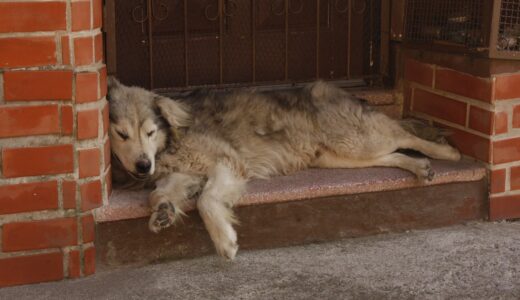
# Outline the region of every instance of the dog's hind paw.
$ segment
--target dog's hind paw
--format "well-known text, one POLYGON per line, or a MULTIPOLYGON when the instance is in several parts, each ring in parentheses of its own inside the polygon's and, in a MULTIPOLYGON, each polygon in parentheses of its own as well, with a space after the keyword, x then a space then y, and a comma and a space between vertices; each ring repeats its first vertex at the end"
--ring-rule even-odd
POLYGON ((161 230, 166 228, 170 226, 174 223, 175 219, 175 209, 170 202, 164 202, 159 205, 156 212, 155 210, 150 217, 149 224, 149 228, 152 232, 157 233, 161 230))

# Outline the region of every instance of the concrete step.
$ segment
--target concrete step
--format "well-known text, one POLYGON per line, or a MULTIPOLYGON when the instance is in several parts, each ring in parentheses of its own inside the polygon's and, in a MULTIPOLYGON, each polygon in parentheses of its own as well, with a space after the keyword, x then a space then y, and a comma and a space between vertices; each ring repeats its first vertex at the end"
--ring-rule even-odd
MULTIPOLYGON (((432 166, 436 174, 434 180, 428 183, 419 183, 411 173, 395 168, 336 169, 309 169, 290 176, 275 177, 269 180, 255 180, 249 183, 247 194, 239 202, 236 212, 241 223, 237 228, 241 250, 279 247, 318 242, 389 232, 438 227, 487 218, 488 199, 486 169, 480 164, 468 161, 454 162, 432 161, 432 166)), ((98 268, 102 269, 112 266, 137 263, 141 264, 165 260, 195 257, 215 253, 212 244, 200 218, 195 210, 191 210, 183 223, 156 234, 149 232, 147 223, 150 212, 146 203, 149 191, 130 191, 114 190, 109 205, 96 211, 98 268)))

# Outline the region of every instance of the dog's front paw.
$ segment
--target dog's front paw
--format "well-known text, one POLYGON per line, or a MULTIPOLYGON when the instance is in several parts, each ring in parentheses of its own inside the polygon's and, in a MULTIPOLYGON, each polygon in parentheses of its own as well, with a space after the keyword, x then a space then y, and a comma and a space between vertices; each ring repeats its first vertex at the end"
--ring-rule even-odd
POLYGON ((174 223, 175 219, 175 210, 173 206, 170 202, 165 202, 158 205, 157 211, 154 211, 151 216, 149 222, 149 228, 152 232, 157 233, 161 230, 166 228, 170 226, 174 223))
POLYGON ((435 173, 432 169, 430 161, 427 159, 422 159, 420 160, 419 161, 419 166, 416 172, 416 174, 419 180, 427 182, 432 181, 434 177, 435 173))
POLYGON ((227 240, 215 245, 218 254, 226 258, 226 259, 233 260, 235 257, 238 250, 238 246, 237 243, 230 240, 227 240))

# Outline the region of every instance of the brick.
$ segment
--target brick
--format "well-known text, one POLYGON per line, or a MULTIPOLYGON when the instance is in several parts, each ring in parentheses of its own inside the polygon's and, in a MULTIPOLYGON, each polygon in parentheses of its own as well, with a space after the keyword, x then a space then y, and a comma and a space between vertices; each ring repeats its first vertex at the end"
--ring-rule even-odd
POLYGON ((512 167, 510 171, 510 186, 511 190, 520 190, 520 166, 515 166, 517 167, 512 167))
POLYGON ((431 87, 433 84, 433 79, 434 71, 432 66, 412 59, 407 59, 405 62, 404 73, 405 79, 425 85, 431 87))
POLYGON ((486 162, 490 162, 491 144, 490 139, 475 135, 471 133, 464 131, 439 123, 434 124, 439 127, 448 129, 452 134, 447 137, 448 141, 458 149, 464 154, 482 161, 486 162))
POLYGON ((57 145, 53 146, 20 148, 5 148, 2 150, 3 164, 3 173, 5 177, 15 177, 32 176, 56 174, 69 173, 73 172, 73 149, 72 145, 57 145))
POLYGON ((94 242, 95 232, 95 222, 93 216, 94 215, 88 214, 90 215, 83 216, 81 219, 82 225, 83 239, 83 243, 85 243, 94 242))
POLYGON ((63 256, 61 252, 49 253, 7 258, 0 259, 0 287, 12 286, 17 285, 53 281, 63 279, 63 256))
POLYGON ((464 103, 425 91, 421 89, 415 89, 414 94, 413 111, 421 112, 437 118, 441 119, 464 126, 466 122, 466 115, 467 105, 464 103))
POLYGON ((56 105, 48 105, 44 106, 14 107, 0 107, 0 138, 21 136, 38 135, 60 133, 60 126, 58 106, 56 105))
POLYGON ((98 74, 93 72, 87 72, 83 73, 76 73, 76 89, 75 100, 77 103, 81 103, 92 102, 98 100, 98 74))
POLYGON ((97 109, 88 110, 77 112, 77 120, 78 126, 77 133, 78 139, 83 139, 96 138, 98 137, 99 117, 99 113, 97 109))
POLYGON ((520 74, 511 75, 499 76, 496 77, 495 90, 495 100, 502 100, 520 98, 520 74))
POLYGON ((490 202, 490 219, 493 221, 497 220, 510 219, 520 218, 520 195, 513 195, 509 196, 499 196, 491 197, 490 202))
POLYGON ((94 37, 95 56, 95 62, 101 62, 103 59, 103 38, 101 34, 99 34, 94 37))
POLYGON ((507 133, 508 131, 508 116, 507 112, 498 112, 496 113, 495 114, 495 119, 494 124, 495 130, 495 134, 500 134, 507 133))
POLYGON ((0 68, 8 68, 23 67, 52 65, 58 63, 55 55, 56 49, 56 45, 54 37, 21 37, 19 38, 0 38, 0 68))
POLYGON ((104 167, 105 171, 110 165, 111 161, 111 154, 110 141, 111 140, 107 139, 104 145, 104 167))
POLYGON ((102 197, 101 182, 98 180, 86 183, 85 183, 80 186, 81 200, 81 207, 82 211, 87 211, 96 208, 100 207, 102 204, 102 197))
POLYGON ((70 40, 69 36, 65 36, 67 35, 61 37, 62 57, 62 63, 65 65, 69 65, 71 64, 70 55, 70 40))
POLYGON ((94 274, 96 269, 96 258, 95 260, 96 255, 95 248, 91 247, 84 250, 84 275, 88 276, 94 274))
POLYGON ((78 238, 77 233, 77 222, 75 218, 63 218, 57 219, 38 221, 32 221, 4 224, 2 238, 2 251, 7 252, 26 250, 54 248, 77 245, 78 238))
POLYGON ((101 28, 102 26, 102 0, 93 0, 93 28, 101 28))
POLYGON ((91 29, 91 17, 90 0, 85 0, 83 1, 71 2, 71 8, 72 30, 75 31, 86 30, 91 29))
POLYGON ((109 112, 109 108, 108 104, 105 104, 105 105, 102 112, 103 120, 103 134, 104 136, 108 133, 109 125, 110 127, 109 112))
POLYGON ((68 272, 69 278, 79 278, 81 275, 81 267, 80 252, 77 250, 73 250, 69 252, 68 272))
POLYGON ((99 80, 100 88, 100 98, 102 98, 106 96, 107 94, 107 72, 106 67, 104 67, 99 71, 100 77, 100 82, 99 80))
POLYGON ((7 185, 0 186, 0 215, 7 214, 55 209, 58 209, 58 188, 56 180, 49 182, 43 182, 19 184, 7 185))
POLYGON ((508 140, 497 141, 493 143, 493 163, 497 164, 516 161, 520 159, 520 138, 506 139, 508 140))
POLYGON ((488 102, 492 102, 492 84, 491 80, 477 77, 447 69, 436 69, 435 86, 436 88, 470 98, 488 102))
POLYGON ((66 30, 66 6, 65 2, 0 2, 0 29, 0 33, 23 32, 44 31, 49 31, 66 30))
POLYGON ((505 190, 506 171, 505 169, 501 169, 499 170, 495 170, 491 171, 490 186, 490 191, 492 194, 504 192, 505 190))
POLYGON ((512 124, 513 128, 520 128, 520 105, 516 105, 518 106, 514 106, 513 111, 513 117, 512 124))
POLYGON ((62 185, 63 207, 65 209, 76 209, 76 186, 77 186, 75 181, 63 181, 62 185))
POLYGON ((62 106, 61 109, 61 115, 62 121, 61 119, 62 125, 62 129, 61 131, 62 135, 72 135, 73 131, 73 111, 72 106, 62 106))
POLYGON ((493 119, 494 115, 492 112, 473 106, 470 107, 469 124, 470 128, 483 133, 490 135, 493 133, 493 119))
POLYGON ((14 71, 4 73, 4 97, 6 101, 54 100, 71 100, 72 96, 72 71, 14 71))
POLYGON ((94 52, 93 37, 80 37, 74 39, 74 49, 75 65, 79 66, 84 65, 88 65, 93 63, 94 56, 94 52))
POLYGON ((95 176, 100 176, 100 151, 96 148, 91 149, 79 150, 79 178, 83 178, 95 176))

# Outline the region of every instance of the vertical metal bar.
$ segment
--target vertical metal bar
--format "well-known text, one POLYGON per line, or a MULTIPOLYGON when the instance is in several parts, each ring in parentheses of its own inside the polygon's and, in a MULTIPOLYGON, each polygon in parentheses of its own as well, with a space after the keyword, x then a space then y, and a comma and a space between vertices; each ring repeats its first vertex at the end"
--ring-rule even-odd
POLYGON ((388 77, 389 73, 389 67, 388 63, 389 57, 390 26, 391 14, 391 4, 387 1, 381 1, 381 26, 380 30, 381 34, 380 39, 380 72, 384 77, 388 77))
POLYGON ((374 18, 373 13, 374 15, 374 9, 373 0, 368 0, 369 2, 369 11, 370 9, 369 15, 370 13, 369 20, 370 20, 369 25, 369 32, 370 32, 369 36, 370 40, 369 45, 370 45, 369 60, 369 73, 371 73, 366 75, 373 75, 374 59, 374 18))
POLYGON ((252 82, 255 83, 256 81, 256 1, 252 0, 252 4, 251 2, 252 8, 252 24, 251 28, 252 32, 252 82))
POLYGON ((107 69, 107 73, 111 75, 117 73, 117 50, 116 27, 116 11, 115 0, 106 0, 105 5, 105 11, 103 23, 103 31, 105 32, 106 36, 105 53, 107 69))
POLYGON ((497 49, 499 33, 500 23, 500 13, 502 5, 502 1, 494 1, 492 14, 491 21, 491 25, 489 41, 489 58, 499 58, 501 53, 497 49))
POLYGON ((149 60, 149 68, 150 74, 149 72, 150 82, 150 89, 154 89, 154 84, 153 63, 153 30, 152 25, 153 27, 152 1, 154 0, 147 0, 147 12, 148 28, 149 60))
POLYGON ((223 1, 225 0, 218 0, 218 4, 219 30, 219 83, 222 84, 223 82, 223 45, 224 25, 224 20, 223 18, 225 17, 223 11, 223 1))
POLYGON ((316 78, 317 80, 320 76, 320 0, 317 0, 316 3, 317 3, 316 12, 316 78))
POLYGON ((184 0, 184 52, 184 58, 185 78, 185 87, 189 86, 189 76, 188 57, 188 10, 187 6, 188 4, 188 0, 184 0))
POLYGON ((348 10, 347 19, 348 17, 347 24, 347 74, 347 79, 351 79, 351 27, 352 21, 351 23, 352 13, 352 0, 348 0, 348 10))
POLYGON ((288 78, 288 53, 289 33, 289 0, 285 0, 285 68, 284 70, 285 74, 284 78, 287 82, 288 78))

